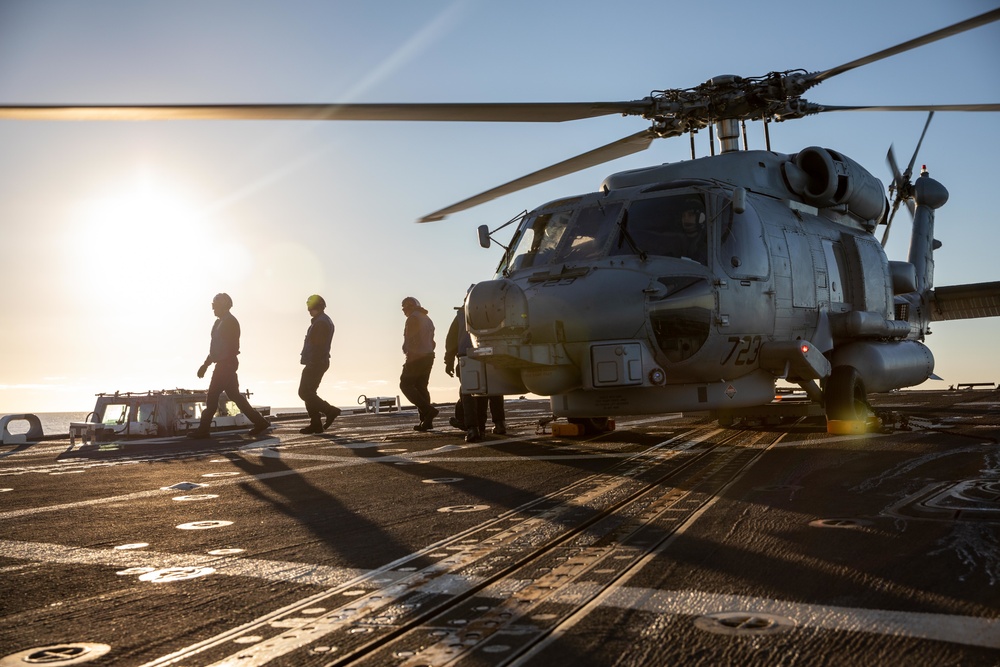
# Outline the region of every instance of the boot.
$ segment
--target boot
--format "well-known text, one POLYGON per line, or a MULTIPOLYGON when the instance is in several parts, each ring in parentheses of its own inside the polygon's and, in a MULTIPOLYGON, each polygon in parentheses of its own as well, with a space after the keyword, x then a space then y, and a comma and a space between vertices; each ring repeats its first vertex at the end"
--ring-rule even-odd
POLYGON ((329 428, 333 421, 341 414, 341 410, 337 407, 331 406, 329 411, 325 413, 326 417, 324 424, 322 426, 321 431, 329 428))

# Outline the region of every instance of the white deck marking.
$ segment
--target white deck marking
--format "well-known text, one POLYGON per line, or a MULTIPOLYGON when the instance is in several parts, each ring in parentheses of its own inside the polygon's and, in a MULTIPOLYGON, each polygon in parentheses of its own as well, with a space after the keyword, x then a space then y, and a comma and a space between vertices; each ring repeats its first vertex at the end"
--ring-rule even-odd
MULTIPOLYGON (((741 595, 726 595, 694 590, 662 590, 643 588, 617 587, 601 599, 600 606, 668 615, 698 616, 725 611, 774 614, 792 619, 798 626, 845 632, 854 632, 940 641, 979 647, 1000 648, 1000 618, 989 618, 803 603, 741 595)), ((0 541, 0 556, 38 563, 47 563, 110 566, 118 568, 143 567, 161 569, 172 567, 214 567, 217 575, 246 577, 284 583, 336 587, 378 573, 355 569, 246 558, 222 558, 199 554, 173 554, 145 551, 124 551, 112 549, 90 549, 43 543, 0 541)), ((573 604, 594 593, 586 584, 573 584, 554 594, 550 602, 573 604)), ((25 569, 23 565, 4 568, 5 571, 25 569)))
MULTIPOLYGON (((669 591, 635 588, 622 588, 614 591, 601 602, 605 606, 673 615, 697 616, 725 611, 774 614, 792 619, 798 626, 846 632, 855 632, 941 641, 972 646, 1000 648, 1000 618, 988 618, 928 613, 858 608, 801 603, 748 596, 715 594, 697 591, 669 591)), ((571 585, 565 593, 560 591, 553 599, 573 593, 571 585)))
POLYGON ((138 567, 161 569, 176 567, 214 567, 217 575, 240 576, 279 582, 334 587, 368 572, 363 570, 289 562, 200 554, 178 554, 147 551, 74 547, 57 544, 0 540, 0 556, 39 563, 69 564, 114 567, 124 569, 138 567))
MULTIPOLYGON (((263 480, 292 475, 299 475, 333 468, 399 462, 413 462, 428 457, 445 462, 486 462, 544 460, 571 460, 613 458, 625 458, 636 456, 637 452, 598 454, 548 454, 536 456, 475 457, 439 457, 440 453, 456 451, 452 448, 412 452, 405 454, 363 458, 348 456, 301 454, 273 449, 273 444, 265 440, 240 447, 240 451, 257 453, 263 458, 317 460, 330 462, 323 465, 234 477, 228 480, 214 479, 209 485, 214 489, 235 484, 243 484, 251 480, 263 480)), ((134 501, 176 491, 157 489, 116 496, 106 497, 61 504, 0 512, 0 521, 56 511, 69 510, 89 506, 134 501)), ((525 435, 511 438, 458 446, 461 451, 530 439, 534 436, 525 435)), ((675 449, 683 449, 686 441, 679 441, 675 449)), ((379 447, 383 444, 371 443, 370 447, 379 447)))

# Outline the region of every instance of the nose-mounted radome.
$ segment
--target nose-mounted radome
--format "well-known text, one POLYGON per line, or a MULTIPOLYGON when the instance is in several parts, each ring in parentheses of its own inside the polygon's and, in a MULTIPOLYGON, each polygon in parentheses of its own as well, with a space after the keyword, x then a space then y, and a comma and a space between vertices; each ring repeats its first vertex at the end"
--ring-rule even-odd
POLYGON ((519 334, 528 328, 528 304, 524 292, 513 281, 503 279, 477 283, 468 294, 466 305, 466 317, 469 331, 475 335, 487 335, 501 332, 513 334, 519 334))

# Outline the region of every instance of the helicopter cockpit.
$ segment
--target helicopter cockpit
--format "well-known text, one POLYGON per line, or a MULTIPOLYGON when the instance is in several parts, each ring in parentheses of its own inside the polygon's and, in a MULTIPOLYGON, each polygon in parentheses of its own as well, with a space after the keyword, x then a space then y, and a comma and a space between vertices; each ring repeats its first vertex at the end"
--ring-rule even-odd
POLYGON ((736 278, 752 277, 762 278, 767 276, 767 255, 760 222, 752 208, 733 214, 728 194, 711 192, 706 189, 662 192, 636 188, 610 196, 598 194, 570 198, 552 202, 525 216, 513 238, 509 252, 498 273, 508 276, 522 269, 537 269, 555 265, 577 265, 609 258, 636 256, 643 260, 666 257, 689 260, 706 267, 710 266, 710 257, 720 257, 722 266, 736 278))
POLYGON ((757 331, 767 330, 769 309, 756 306, 749 315, 733 299, 749 290, 755 294, 768 290, 771 270, 764 225, 756 207, 759 196, 741 192, 739 205, 734 204, 735 189, 707 180, 685 179, 617 188, 553 201, 523 216, 494 279, 475 285, 467 300, 467 324, 477 343, 477 356, 490 358, 492 382, 515 393, 526 388, 541 394, 563 392, 574 386, 601 387, 685 382, 698 364, 728 353, 716 344, 708 345, 713 331, 728 331, 730 312, 752 319, 757 331), (627 364, 629 371, 603 372, 606 362, 594 349, 614 351, 614 365, 627 364), (637 368, 670 369, 669 374, 647 379, 637 368), (741 286, 739 290, 723 288, 730 282, 741 286))

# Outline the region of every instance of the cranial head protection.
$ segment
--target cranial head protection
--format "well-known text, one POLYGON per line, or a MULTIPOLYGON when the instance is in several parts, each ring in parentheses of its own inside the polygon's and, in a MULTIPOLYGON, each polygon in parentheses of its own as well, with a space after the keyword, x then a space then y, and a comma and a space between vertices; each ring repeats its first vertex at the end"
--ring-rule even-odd
POLYGON ((694 196, 690 196, 683 199, 682 211, 686 211, 693 210, 699 212, 703 211, 703 201, 699 198, 694 196))
POLYGON ((312 310, 315 309, 321 310, 325 310, 326 306, 325 300, 319 295, 314 294, 309 296, 306 301, 308 309, 312 310))
POLYGON ((682 203, 681 211, 684 213, 691 211, 697 214, 697 224, 700 226, 705 223, 705 219, 704 204, 700 197, 692 196, 694 195, 685 197, 682 203))

